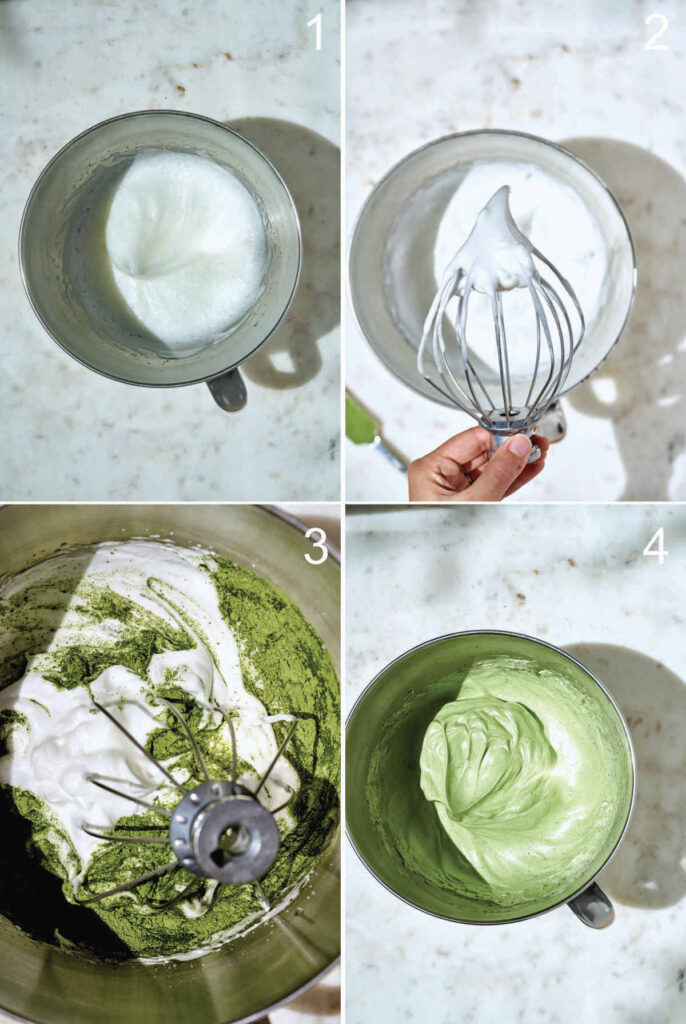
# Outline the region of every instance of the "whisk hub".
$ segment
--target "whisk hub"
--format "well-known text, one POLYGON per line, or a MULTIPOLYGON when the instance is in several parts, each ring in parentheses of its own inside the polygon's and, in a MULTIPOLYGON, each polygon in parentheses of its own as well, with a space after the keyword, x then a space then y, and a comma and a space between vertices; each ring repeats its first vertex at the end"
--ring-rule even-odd
POLYGON ((169 839, 174 853, 181 865, 191 872, 200 876, 213 878, 223 883, 242 884, 262 877, 272 865, 277 855, 280 840, 278 827, 271 813, 242 785, 228 781, 212 781, 198 786, 182 799, 174 811, 169 830, 169 839))

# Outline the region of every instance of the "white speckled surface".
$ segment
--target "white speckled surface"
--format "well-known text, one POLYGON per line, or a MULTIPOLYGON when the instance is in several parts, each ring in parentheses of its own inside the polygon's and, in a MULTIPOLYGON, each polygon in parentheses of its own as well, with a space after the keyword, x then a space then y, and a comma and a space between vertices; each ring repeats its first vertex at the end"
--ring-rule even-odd
POLYGON ((3 413, 0 428, 0 482, 3 500, 147 499, 152 500, 258 500, 337 499, 339 491, 339 251, 339 3, 323 0, 322 51, 315 51, 311 4, 301 0, 254 0, 248 5, 237 0, 147 0, 143 3, 46 0, 8 0, 0 5, 0 42, 3 88, 0 140, 0 217, 4 226, 0 246, 0 391, 3 413), (74 135, 106 117, 143 108, 173 108, 201 113, 231 124, 258 144, 279 168, 296 199, 304 232, 305 258, 299 292, 285 324, 245 368, 250 403, 239 415, 219 411, 204 385, 171 390, 141 389, 112 382, 83 368, 59 350, 38 324, 24 295, 15 254, 20 218, 30 187, 47 160, 74 135))
POLYGON ((629 723, 637 755, 638 794, 634 815, 624 842, 600 881, 615 902, 616 922, 598 933, 582 925, 566 907, 521 924, 482 929, 444 922, 406 906, 372 878, 348 845, 346 856, 347 964, 347 1022, 353 1024, 399 1021, 475 1024, 531 1024, 677 1024, 686 1018, 686 753, 686 674, 682 593, 686 585, 686 508, 617 505, 419 508, 347 515, 347 707, 383 666, 416 643, 453 630, 492 628, 524 632, 565 648, 598 675, 617 700, 629 723), (641 552, 661 524, 669 553, 663 565, 641 552))
MULTIPOLYGON (((558 0, 533 6, 508 0, 412 3, 408 0, 351 0, 347 6, 347 225, 349 236, 361 205, 377 181, 403 156, 426 142, 452 132, 485 128, 527 131, 563 143, 601 174, 624 206, 636 244, 639 269, 639 289, 630 326, 602 371, 565 401, 569 431, 566 439, 551 451, 545 472, 514 500, 676 500, 686 498, 686 442, 681 407, 684 389, 686 341, 682 313, 686 260, 686 138, 683 131, 686 89, 686 32, 683 3, 612 0, 600 4, 585 0, 572 8, 558 0), (658 42, 670 50, 647 52, 643 48, 660 23, 644 24, 647 15, 657 10, 665 14, 670 26, 658 42)), ((347 385, 381 419, 386 437, 410 458, 418 457, 473 422, 467 417, 414 394, 382 367, 359 332, 347 303, 347 385)), ((406 500, 406 482, 374 452, 347 443, 347 500, 406 500)))

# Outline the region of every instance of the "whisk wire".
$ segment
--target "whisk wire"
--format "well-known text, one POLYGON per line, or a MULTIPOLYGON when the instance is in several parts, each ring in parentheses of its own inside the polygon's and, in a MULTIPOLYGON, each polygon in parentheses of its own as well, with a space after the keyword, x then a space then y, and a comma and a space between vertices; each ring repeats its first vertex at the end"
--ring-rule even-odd
POLYGON ((207 783, 211 781, 203 756, 197 743, 185 719, 171 701, 162 697, 158 697, 157 702, 168 708, 181 725, 183 729, 207 783))
POLYGON ((212 910, 221 897, 223 893, 226 888, 226 883, 218 883, 215 888, 211 898, 208 910, 212 910))
POLYGON ((541 326, 543 335, 547 344, 550 357, 550 366, 547 377, 542 387, 536 396, 529 409, 534 409, 544 405, 544 396, 547 394, 549 386, 554 379, 555 367, 555 359, 554 348, 551 334, 548 323, 543 314, 542 306, 534 285, 530 281, 528 288, 532 298, 537 317, 537 322, 541 326))
POLYGON ((294 721, 286 736, 280 745, 275 755, 261 779, 253 794, 256 798, 259 793, 267 781, 277 762, 284 752, 291 740, 297 726, 297 721, 294 721))
MULTIPOLYGON (((444 305, 440 314, 441 320, 435 325, 433 338, 435 359, 439 374, 446 388, 450 391, 451 387, 468 404, 469 398, 455 378, 453 374, 447 359, 445 341, 442 330, 439 325, 442 321, 442 317, 446 312, 446 306, 444 305), (446 378, 449 377, 450 381, 446 378)), ((458 301, 458 318, 460 315, 461 306, 458 301)), ((459 330, 456 319, 455 326, 456 333, 459 330)))
POLYGON ((570 283, 549 260, 536 247, 532 246, 532 251, 536 257, 542 261, 552 272, 560 282, 573 304, 580 321, 580 332, 577 340, 573 347, 573 352, 576 352, 583 339, 585 332, 585 320, 583 312, 577 297, 570 283))
POLYGON ((225 709, 220 707, 219 709, 227 724, 229 729, 231 739, 232 751, 232 775, 230 780, 232 783, 236 782, 238 767, 237 750, 237 746, 235 728, 232 718, 225 709))
POLYGON ((159 911, 170 908, 180 903, 190 895, 192 891, 199 887, 199 881, 195 876, 183 889, 173 897, 164 901, 150 901, 150 906, 154 909, 159 911))
POLYGON ((189 792, 187 789, 177 781, 165 767, 141 744, 138 741, 103 705, 94 700, 92 704, 100 711, 116 726, 149 761, 155 765, 162 774, 171 782, 174 787, 185 795, 189 792))
POLYGON ((171 818, 172 814, 170 811, 155 805, 138 797, 128 794, 108 785, 102 781, 100 776, 91 774, 87 776, 87 780, 102 789, 145 808, 171 818))
POLYGON ((565 370, 561 382, 560 387, 564 386, 570 370, 575 349, 574 336, 574 332, 568 312, 552 285, 542 277, 540 283, 542 289, 548 300, 556 305, 564 320, 567 330, 570 353, 570 357, 566 361, 565 370))
POLYGON ((493 296, 492 305, 492 309, 494 321, 495 335, 499 367, 500 371, 500 379, 503 402, 503 408, 507 425, 509 427, 511 423, 511 403, 509 395, 509 370, 507 370, 504 357, 504 338, 501 334, 501 310, 498 300, 499 297, 497 293, 493 296))
POLYGON ((512 384, 511 380, 508 345, 504 322, 502 294, 497 291, 496 300, 497 312, 501 335, 506 378, 508 401, 509 408, 513 407, 512 390, 512 384))
POLYGON ((129 836, 121 833, 106 833, 98 826, 83 824, 81 827, 83 831, 95 838, 110 841, 115 841, 139 844, 153 844, 160 845, 169 844, 169 838, 129 836))
POLYGON ((477 382, 485 397, 488 408, 492 408, 492 403, 489 395, 482 382, 480 377, 473 367, 469 357, 466 334, 467 336, 468 305, 471 292, 471 279, 467 278, 465 284, 465 290, 458 303, 458 310, 455 324, 455 328, 461 350, 465 371, 465 376, 474 404, 483 418, 489 418, 478 399, 472 382, 472 378, 477 382))
MULTIPOLYGON (((555 305, 543 285, 543 281, 538 281, 538 290, 539 298, 542 296, 548 307, 555 323, 560 341, 560 367, 554 382, 551 387, 552 394, 559 393, 565 370, 565 338, 555 305)), ((547 395, 545 400, 549 400, 547 395)))
POLYGON ((74 896, 75 901, 82 905, 86 905, 97 902, 118 893, 131 890, 147 882, 168 872, 174 868, 178 867, 178 862, 175 860, 166 865, 114 887, 103 893, 85 899, 74 896))
POLYGON ((536 355, 534 369, 531 381, 525 403, 525 408, 530 408, 533 390, 537 380, 541 354, 542 340, 541 324, 539 318, 536 316, 536 355))

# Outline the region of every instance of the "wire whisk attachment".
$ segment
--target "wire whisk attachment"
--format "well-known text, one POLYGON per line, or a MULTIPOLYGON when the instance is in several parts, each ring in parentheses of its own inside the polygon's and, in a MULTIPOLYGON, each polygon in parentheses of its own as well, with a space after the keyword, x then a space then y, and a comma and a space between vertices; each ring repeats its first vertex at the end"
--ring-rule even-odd
POLYGON ((447 267, 424 324, 417 360, 418 371, 427 382, 457 407, 471 416, 495 436, 496 445, 515 432, 530 433, 563 391, 575 355, 583 339, 585 330, 584 314, 572 286, 518 228, 509 209, 509 186, 500 187, 478 216, 470 236, 447 267), (470 304, 476 292, 490 299, 491 337, 476 350, 470 340, 470 304), (520 322, 517 332, 507 320, 502 293, 525 288, 530 306, 524 327, 520 322), (512 372, 513 354, 517 355, 517 373, 512 372), (446 323, 451 325, 450 335, 446 336, 446 323))
MULTIPOLYGON (((150 901, 149 906, 154 910, 166 909, 192 897, 200 885, 199 879, 215 879, 218 883, 211 897, 210 908, 218 901, 227 885, 238 885, 256 882, 267 873, 275 861, 280 844, 280 833, 274 817, 286 807, 293 795, 291 788, 287 800, 271 812, 258 798, 279 760, 285 752, 296 730, 297 721, 293 721, 276 753, 254 789, 250 789, 237 781, 238 759, 235 727, 231 717, 223 708, 217 708, 229 727, 232 749, 232 769, 230 779, 212 779, 202 753, 183 715, 172 702, 160 697, 156 702, 167 708, 180 724, 199 767, 203 782, 190 789, 178 782, 167 768, 129 732, 107 708, 94 700, 94 706, 149 760, 180 795, 178 805, 171 811, 111 785, 113 781, 91 773, 87 778, 89 783, 160 815, 159 835, 135 836, 112 832, 91 823, 84 823, 82 828, 90 835, 102 841, 170 846, 173 857, 169 863, 89 898, 74 897, 78 904, 89 905, 119 893, 131 890, 182 867, 195 876, 179 894, 164 902, 150 901)), ((260 898, 264 904, 264 890, 259 887, 260 898)))

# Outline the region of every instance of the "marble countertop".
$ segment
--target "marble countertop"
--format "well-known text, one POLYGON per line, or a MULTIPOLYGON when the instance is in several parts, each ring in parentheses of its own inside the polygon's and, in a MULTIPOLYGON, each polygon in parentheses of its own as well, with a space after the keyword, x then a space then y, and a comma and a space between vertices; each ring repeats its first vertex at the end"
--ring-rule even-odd
POLYGON ((0 138, 0 216, 4 228, 0 245, 0 396, 3 412, 0 430, 0 476, 3 500, 276 500, 337 499, 339 494, 339 99, 340 65, 338 0, 322 0, 322 50, 316 51, 314 28, 306 26, 316 11, 304 0, 256 0, 248 6, 238 0, 149 0, 135 5, 117 0, 94 5, 86 0, 8 0, 0 5, 3 99, 0 138), (21 286, 16 250, 21 212, 33 182, 49 158, 76 134, 109 116, 144 108, 170 108, 201 113, 231 124, 262 148, 285 177, 299 210, 304 238, 304 265, 298 294, 287 319, 269 343, 244 366, 250 401, 240 414, 226 414, 216 407, 205 385, 175 389, 143 389, 112 382, 80 366, 57 348, 35 319, 21 286))
MULTIPOLYGON (((640 282, 631 322, 609 360, 595 377, 564 400, 569 430, 564 442, 551 450, 545 472, 514 500, 677 500, 686 498, 686 435, 681 411, 686 377, 686 348, 682 314, 686 260, 686 135, 686 26, 680 1, 580 3, 572 10, 559 0, 532 6, 503 0, 486 3, 395 0, 351 0, 347 5, 347 232, 350 237, 358 211, 376 182, 406 153, 447 133, 484 128, 502 128, 538 134, 567 146, 601 174, 622 204, 636 243, 640 282), (645 51, 644 47, 661 23, 644 24, 647 16, 657 10, 667 16, 668 28, 655 45, 669 45, 668 51, 645 51)), ((410 391, 379 363, 359 331, 346 302, 346 367, 348 387, 381 421, 386 438, 410 459, 422 455, 473 422, 464 414, 443 407, 410 391)), ((346 442, 347 500, 406 500, 406 480, 374 451, 346 442)))
POLYGON ((515 1022, 550 1024, 677 1024, 686 1018, 686 757, 686 674, 682 593, 686 587, 686 508, 635 505, 543 507, 521 506, 507 509, 497 506, 402 509, 347 515, 347 707, 385 664, 415 644, 446 632, 490 628, 524 632, 565 648, 598 675, 617 700, 628 721, 636 751, 638 787, 634 816, 615 858, 598 880, 615 902, 616 921, 603 932, 587 929, 564 907, 521 924, 482 929, 444 922, 406 906, 372 878, 348 845, 346 851, 346 963, 348 1024, 368 1024, 389 1020, 437 1024, 515 1022), (668 554, 662 565, 642 552, 660 525, 668 554))

